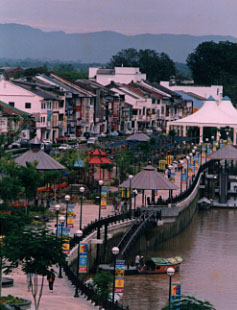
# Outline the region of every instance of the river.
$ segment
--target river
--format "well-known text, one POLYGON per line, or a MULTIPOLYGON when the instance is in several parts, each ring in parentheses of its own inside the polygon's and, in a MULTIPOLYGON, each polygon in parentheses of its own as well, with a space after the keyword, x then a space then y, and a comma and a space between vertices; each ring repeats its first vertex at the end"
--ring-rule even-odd
MULTIPOLYGON (((176 273, 172 278, 172 282, 181 282, 182 286, 182 295, 186 295, 193 296, 202 300, 207 300, 213 304, 217 310, 237 310, 237 295, 235 291, 237 284, 237 268, 235 262, 237 258, 237 210, 232 210, 215 209, 208 211, 199 211, 194 217, 192 222, 184 232, 172 239, 161 244, 159 248, 151 252, 143 253, 139 253, 146 257, 150 256, 171 257, 169 256, 182 255, 185 261, 181 264, 180 272, 176 273)), ((169 276, 165 275, 138 275, 125 277, 125 290, 122 302, 125 305, 129 305, 129 310, 159 310, 168 302, 169 276)))

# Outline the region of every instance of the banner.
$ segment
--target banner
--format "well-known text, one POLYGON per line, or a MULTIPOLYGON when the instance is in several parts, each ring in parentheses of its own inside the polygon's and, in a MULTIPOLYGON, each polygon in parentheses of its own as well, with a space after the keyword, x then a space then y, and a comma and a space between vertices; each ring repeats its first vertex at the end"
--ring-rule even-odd
POLYGON ((223 139, 220 139, 219 143, 219 147, 222 148, 223 146, 223 139))
POLYGON ((211 152, 211 144, 208 143, 207 146, 207 154, 210 154, 211 152))
POLYGON ((75 227, 74 226, 74 205, 70 204, 68 206, 68 213, 67 226, 71 228, 75 227))
POLYGON ((101 209, 106 209, 107 203, 107 197, 108 187, 104 186, 102 186, 101 191, 101 209))
POLYGON ((217 148, 217 142, 215 141, 213 141, 212 151, 215 152, 217 148))
POLYGON ((193 174, 193 165, 194 164, 190 163, 188 165, 188 179, 191 179, 193 174))
POLYGON ((88 259, 88 243, 80 243, 79 256, 79 273, 87 273, 88 271, 87 261, 88 259))
POLYGON ((47 110, 47 122, 50 122, 51 120, 52 115, 52 111, 51 110, 47 110))
POLYGON ((157 197, 158 197, 158 190, 155 189, 154 192, 154 196, 157 197))
POLYGON ((174 156, 172 155, 168 155, 164 158, 166 158, 166 164, 172 164, 174 159, 174 156))
MULTIPOLYGON (((174 283, 174 281, 171 285, 171 301, 179 299, 181 296, 181 283, 174 283)), ((175 307, 176 310, 180 310, 180 308, 175 307)), ((181 305, 176 303, 177 307, 178 306, 181 305)))
POLYGON ((57 236, 60 237, 61 237, 62 233, 62 230, 64 226, 64 222, 60 222, 58 219, 57 233, 57 236))
POLYGON ((175 181, 175 172, 171 172, 170 181, 175 181))
POLYGON ((125 264, 125 260, 116 260, 115 273, 115 293, 120 293, 121 295, 124 291, 124 282, 125 264))
POLYGON ((181 175, 182 179, 182 184, 186 184, 187 182, 187 169, 183 168, 182 171, 182 177, 181 175))
POLYGON ((68 227, 63 227, 63 231, 62 231, 64 238, 64 242, 62 247, 63 251, 63 253, 68 254, 69 254, 70 250, 70 243, 69 245, 70 237, 70 228, 68 227))
POLYGON ((166 161, 164 160, 159 160, 159 170, 163 170, 163 172, 166 168, 166 161))

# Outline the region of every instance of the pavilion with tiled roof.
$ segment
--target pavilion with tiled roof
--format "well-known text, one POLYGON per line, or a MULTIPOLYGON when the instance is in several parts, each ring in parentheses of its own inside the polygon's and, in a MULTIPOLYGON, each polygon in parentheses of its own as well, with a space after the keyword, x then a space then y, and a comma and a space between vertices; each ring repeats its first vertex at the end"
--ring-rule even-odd
POLYGON ((49 170, 66 170, 66 167, 65 167, 57 161, 43 151, 41 149, 41 142, 37 136, 30 141, 31 149, 27 151, 15 159, 15 162, 20 165, 26 167, 28 162, 30 163, 37 162, 37 164, 36 169, 44 171, 49 170))

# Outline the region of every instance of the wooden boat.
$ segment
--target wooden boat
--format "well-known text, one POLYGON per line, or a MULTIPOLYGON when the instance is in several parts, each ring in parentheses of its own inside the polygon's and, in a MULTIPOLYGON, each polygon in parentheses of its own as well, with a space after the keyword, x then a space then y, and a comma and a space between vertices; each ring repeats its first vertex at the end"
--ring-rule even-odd
POLYGON ((166 273, 168 268, 171 267, 175 269, 175 271, 179 271, 180 264, 183 262, 183 257, 181 256, 177 256, 173 257, 167 258, 156 257, 152 257, 146 261, 144 266, 139 268, 138 271, 139 274, 157 274, 166 273))

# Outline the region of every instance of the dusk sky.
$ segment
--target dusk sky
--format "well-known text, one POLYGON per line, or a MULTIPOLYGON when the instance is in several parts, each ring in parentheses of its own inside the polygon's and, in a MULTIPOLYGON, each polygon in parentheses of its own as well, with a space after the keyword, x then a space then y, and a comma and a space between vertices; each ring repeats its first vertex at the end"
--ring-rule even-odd
POLYGON ((29 25, 46 31, 61 30, 67 33, 73 33, 90 32, 106 30, 116 31, 126 34, 155 33, 153 34, 165 33, 184 34, 203 35, 207 34, 230 35, 237 36, 237 21, 236 17, 237 9, 237 1, 233 0, 198 0, 194 1, 188 0, 0 0, 0 23, 15 23, 29 25))

